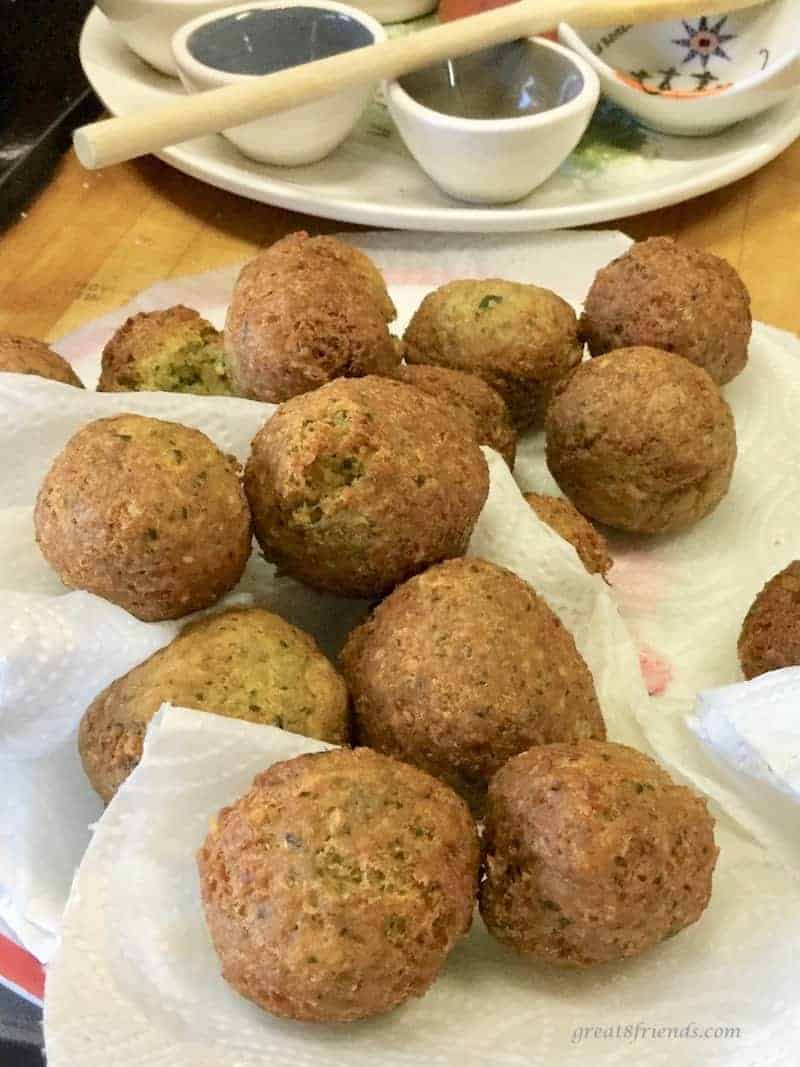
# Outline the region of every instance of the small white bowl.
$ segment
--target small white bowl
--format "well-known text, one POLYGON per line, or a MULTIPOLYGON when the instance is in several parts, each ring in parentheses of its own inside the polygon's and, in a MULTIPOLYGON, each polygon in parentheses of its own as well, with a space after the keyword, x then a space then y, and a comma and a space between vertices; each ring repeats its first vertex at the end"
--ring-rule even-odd
POLYGON ((765 4, 726 15, 702 16, 636 26, 623 25, 579 32, 564 22, 559 27, 559 39, 591 64, 599 76, 603 92, 649 127, 665 133, 692 136, 707 136, 779 104, 800 86, 800 0, 773 0, 765 4))
POLYGON ((354 6, 372 16, 382 23, 389 24, 413 20, 431 13, 436 9, 438 0, 359 0, 354 6))
POLYGON ((162 73, 177 78, 179 73, 171 50, 171 39, 176 30, 186 22, 204 14, 235 4, 238 0, 96 0, 97 7, 109 20, 130 49, 149 64, 162 73))
POLYGON ((600 97, 598 78, 588 63, 564 47, 539 37, 490 48, 455 61, 447 61, 384 86, 389 111, 408 149, 425 172, 448 194, 463 201, 482 204, 500 204, 520 200, 552 175, 581 139, 600 97), (530 111, 533 101, 545 110, 530 111))
MULTIPOLYGON (((182 81, 189 92, 217 88, 386 39, 381 24, 361 10, 330 0, 258 0, 197 18, 180 28, 173 37, 172 48, 182 81)), ((329 154, 348 136, 375 92, 376 85, 362 85, 222 132, 244 155, 259 162, 285 166, 297 166, 315 163, 329 154)))

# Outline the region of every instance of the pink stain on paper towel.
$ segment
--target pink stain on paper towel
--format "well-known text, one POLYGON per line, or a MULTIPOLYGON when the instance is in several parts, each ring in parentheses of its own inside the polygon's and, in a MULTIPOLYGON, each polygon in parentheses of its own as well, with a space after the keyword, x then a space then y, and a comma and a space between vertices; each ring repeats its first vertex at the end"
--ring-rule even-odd
POLYGON ((648 691, 649 695, 654 696, 662 695, 667 689, 673 678, 673 672, 670 663, 648 646, 644 645, 640 647, 639 655, 640 669, 648 691))
MULTIPOLYGON (((621 552, 614 551, 614 565, 610 575, 610 582, 623 615, 633 622, 636 616, 657 614, 660 602, 668 585, 668 568, 661 562, 656 560, 647 549, 634 548, 621 552)), ((639 654, 640 670, 650 696, 658 696, 665 692, 673 680, 673 669, 671 664, 648 644, 641 644, 639 654)))

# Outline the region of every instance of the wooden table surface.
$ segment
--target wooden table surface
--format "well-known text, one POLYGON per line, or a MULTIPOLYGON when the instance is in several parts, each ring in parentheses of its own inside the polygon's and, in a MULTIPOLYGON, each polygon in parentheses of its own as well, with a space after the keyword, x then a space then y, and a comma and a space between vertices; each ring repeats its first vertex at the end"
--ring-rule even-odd
MULTIPOLYGON (((197 273, 247 259, 258 248, 293 230, 303 228, 314 234, 354 228, 246 201, 185 176, 152 158, 94 173, 84 172, 70 152, 62 161, 50 183, 13 226, 0 235, 0 329, 53 340, 127 301, 134 293, 163 278, 197 273)), ((602 226, 619 228, 636 239, 668 233, 725 257, 739 269, 752 294, 755 317, 800 332, 800 139, 779 158, 759 172, 724 189, 672 208, 602 226)))

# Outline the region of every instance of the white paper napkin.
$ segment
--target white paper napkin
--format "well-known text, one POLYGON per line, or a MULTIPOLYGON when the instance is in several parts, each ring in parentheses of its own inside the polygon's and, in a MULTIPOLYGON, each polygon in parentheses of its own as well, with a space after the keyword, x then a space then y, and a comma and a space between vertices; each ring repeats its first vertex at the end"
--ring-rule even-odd
POLYGON ((800 1011, 797 995, 798 882, 758 846, 723 822, 716 829, 721 851, 711 903, 700 923, 637 959, 576 973, 527 962, 491 939, 478 919, 469 935, 455 950, 429 994, 379 1019, 342 1026, 303 1024, 275 1019, 236 994, 224 981, 204 923, 194 857, 214 813, 247 789, 255 773, 276 761, 327 746, 277 730, 167 706, 148 730, 143 759, 107 809, 83 862, 65 916, 63 942, 49 968, 45 1001, 45 1029, 50 1067, 257 1067, 431 1067, 529 1067, 533 1065, 656 1067, 794 1067, 800 1011))

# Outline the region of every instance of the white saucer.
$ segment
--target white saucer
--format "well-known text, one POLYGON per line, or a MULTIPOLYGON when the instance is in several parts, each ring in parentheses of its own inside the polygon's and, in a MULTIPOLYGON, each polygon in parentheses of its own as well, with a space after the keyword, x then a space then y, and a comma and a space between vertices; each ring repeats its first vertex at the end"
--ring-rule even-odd
MULTIPOLYGON (((219 135, 199 139, 165 150, 160 157, 176 168, 210 184, 254 200, 323 217, 381 227, 445 231, 489 232, 549 229, 600 222, 665 207, 731 183, 765 165, 800 135, 800 94, 774 110, 711 138, 676 138, 640 129, 624 112, 607 110, 595 118, 586 139, 553 177, 523 201, 505 207, 472 207, 446 197, 420 170, 400 140, 382 103, 374 103, 349 139, 327 159, 311 166, 288 169, 252 163, 219 135)), ((92 87, 112 114, 123 115, 153 106, 183 91, 179 83, 155 72, 129 51, 97 8, 92 10, 83 29, 80 50, 81 62, 92 87)))

